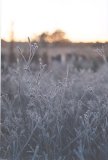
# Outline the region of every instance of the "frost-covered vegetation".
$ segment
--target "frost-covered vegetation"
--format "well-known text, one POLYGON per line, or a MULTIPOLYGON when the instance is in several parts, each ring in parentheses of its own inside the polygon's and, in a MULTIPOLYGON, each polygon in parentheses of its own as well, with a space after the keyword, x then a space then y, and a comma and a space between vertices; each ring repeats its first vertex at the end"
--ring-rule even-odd
MULTIPOLYGON (((78 71, 71 65, 64 66, 54 67, 49 70, 45 69, 47 67, 40 63, 40 69, 35 72, 30 69, 30 64, 33 57, 31 55, 27 62, 22 55, 22 60, 23 58, 25 66, 20 64, 19 58, 17 66, 13 67, 8 67, 4 74, 2 71, 1 83, 2 81, 2 91, 1 104, 2 108, 1 139, 1 152, 0 154, 2 158, 10 160, 108 160, 108 66, 107 62, 95 73, 91 70, 82 70, 78 71)), ((36 46, 32 46, 31 49, 35 49, 36 46)))

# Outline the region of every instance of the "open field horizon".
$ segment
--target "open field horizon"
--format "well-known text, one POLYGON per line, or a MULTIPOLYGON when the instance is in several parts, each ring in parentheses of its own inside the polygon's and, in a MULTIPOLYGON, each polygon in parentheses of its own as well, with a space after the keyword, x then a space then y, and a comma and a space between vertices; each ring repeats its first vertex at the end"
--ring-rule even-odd
POLYGON ((7 160, 108 160, 108 0, 24 0, 2 0, 1 7, 1 82, 0 135, 0 159, 7 160))

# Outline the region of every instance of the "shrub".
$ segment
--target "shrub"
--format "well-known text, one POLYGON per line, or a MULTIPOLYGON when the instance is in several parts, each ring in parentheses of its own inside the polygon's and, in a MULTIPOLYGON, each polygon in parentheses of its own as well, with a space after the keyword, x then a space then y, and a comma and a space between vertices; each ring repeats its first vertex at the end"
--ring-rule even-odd
POLYGON ((34 54, 32 56, 32 49, 36 46, 32 46, 29 39, 30 51, 30 56, 27 62, 22 54, 22 57, 24 61, 24 65, 18 65, 17 68, 8 67, 8 74, 2 74, 1 81, 2 79, 2 86, 1 109, 2 113, 1 126, 1 157, 11 160, 52 160, 98 160, 107 160, 108 154, 107 149, 108 151, 108 89, 107 85, 108 77, 107 63, 101 67, 99 71, 95 73, 89 70, 81 70, 80 72, 70 66, 62 68, 55 69, 55 67, 50 71, 45 70, 45 66, 40 63, 40 70, 38 70, 34 73, 30 68, 30 64, 34 54))

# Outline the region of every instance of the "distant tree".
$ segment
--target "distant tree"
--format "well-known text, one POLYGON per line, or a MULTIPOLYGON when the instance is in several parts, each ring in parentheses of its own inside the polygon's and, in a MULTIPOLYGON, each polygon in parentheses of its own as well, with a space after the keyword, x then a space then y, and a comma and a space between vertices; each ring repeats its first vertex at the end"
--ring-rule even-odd
POLYGON ((61 44, 66 45, 67 45, 71 43, 71 41, 70 40, 66 38, 66 33, 64 31, 60 30, 57 30, 52 33, 50 35, 48 32, 44 32, 40 35, 39 36, 38 38, 40 43, 42 46, 46 46, 48 43, 52 43, 56 45, 63 45, 61 44))
POLYGON ((52 38, 50 38, 51 40, 50 41, 54 44, 52 45, 58 46, 56 45, 61 46, 65 46, 63 45, 67 46, 72 44, 72 42, 66 37, 66 33, 64 31, 60 30, 56 30, 56 31, 52 33, 50 37, 52 38))
POLYGON ((66 35, 65 32, 64 32, 61 30, 56 30, 56 31, 52 33, 51 38, 52 42, 55 42, 64 40, 66 35))
POLYGON ((14 49, 14 32, 13 27, 14 23, 12 22, 11 26, 10 39, 10 49, 9 62, 11 63, 15 62, 15 58, 14 49))
POLYGON ((49 34, 47 33, 49 32, 44 32, 40 35, 39 36, 39 41, 43 46, 47 45, 48 41, 49 34))

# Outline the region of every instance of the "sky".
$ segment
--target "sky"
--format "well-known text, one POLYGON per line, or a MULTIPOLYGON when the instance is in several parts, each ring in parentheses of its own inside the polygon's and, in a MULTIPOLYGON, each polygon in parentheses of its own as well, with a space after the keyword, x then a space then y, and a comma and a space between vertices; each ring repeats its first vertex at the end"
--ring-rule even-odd
POLYGON ((2 38, 9 41, 10 37, 10 33, 12 24, 13 23, 14 36, 15 40, 26 40, 28 36, 32 37, 35 35, 37 35, 47 31, 51 33, 55 31, 56 29, 60 29, 66 32, 68 38, 73 41, 80 42, 100 41, 105 42, 103 41, 108 41, 108 0, 2 0, 1 3, 1 38, 2 38))

